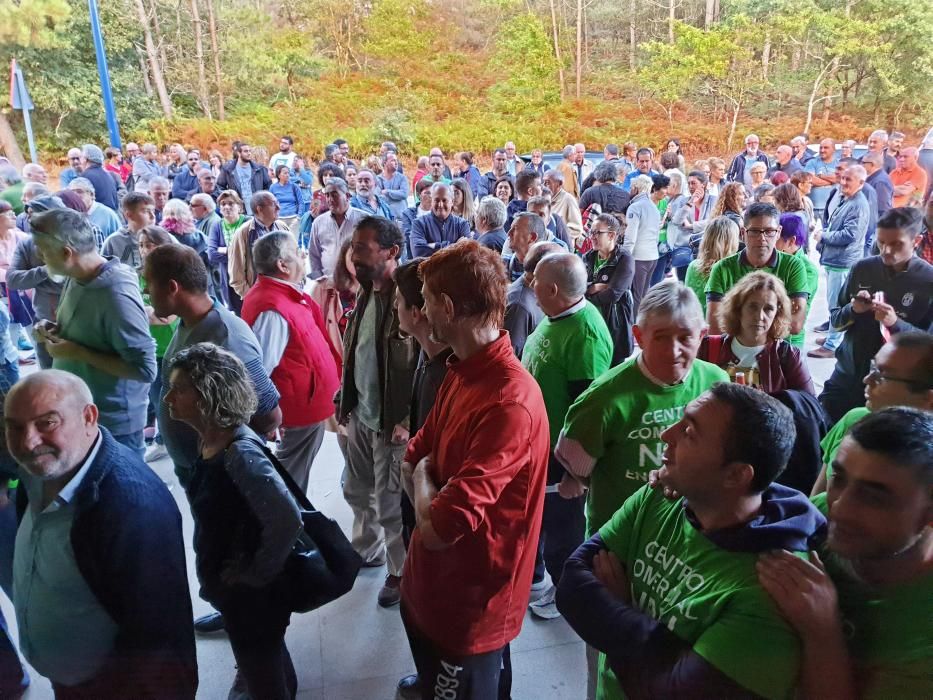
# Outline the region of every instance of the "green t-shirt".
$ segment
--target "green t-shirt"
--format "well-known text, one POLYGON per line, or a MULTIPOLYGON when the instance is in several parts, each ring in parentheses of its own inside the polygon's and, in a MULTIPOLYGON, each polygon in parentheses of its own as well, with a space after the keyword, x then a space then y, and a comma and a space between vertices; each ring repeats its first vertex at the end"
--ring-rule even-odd
MULTIPOLYGON (((805 267, 806 279, 806 291, 808 292, 807 307, 807 315, 808 317, 811 305, 816 296, 818 290, 819 270, 817 266, 808 258, 803 248, 799 248, 793 255, 802 261, 805 267)), ((801 330, 799 333, 789 336, 786 340, 802 350, 805 345, 805 330, 801 330)))
MULTIPOLYGON (((931 572, 917 581, 891 589, 881 590, 871 587, 852 574, 850 563, 841 560, 824 548, 821 556, 836 587, 849 651, 855 670, 860 697, 867 700, 889 700, 895 698, 933 698, 933 577, 931 572)), ((829 516, 825 493, 813 497, 812 501, 823 514, 829 516)))
MULTIPOLYGON (((154 325, 150 324, 149 329, 152 337, 156 345, 156 358, 160 360, 163 358, 170 343, 173 337, 179 321, 177 318, 172 323, 165 325, 154 325)), ((145 285, 145 281, 141 273, 138 273, 140 287, 140 291, 144 293, 145 285)), ((148 294, 143 293, 142 295, 144 306, 151 306, 150 298, 148 294)))
POLYGON ((613 342, 606 325, 598 309, 591 302, 586 302, 582 309, 570 315, 556 319, 545 318, 527 339, 522 356, 522 362, 541 387, 550 426, 551 448, 555 446, 568 410, 571 404, 571 383, 582 380, 593 380, 609 369, 613 351, 613 342))
MULTIPOLYGON (((803 260, 795 255, 791 255, 775 250, 772 264, 759 269, 748 264, 744 251, 719 261, 713 267, 705 291, 708 296, 708 301, 719 301, 732 287, 737 281, 746 275, 756 271, 764 271, 776 275, 784 284, 789 297, 808 295, 808 285, 807 272, 803 260)), ((796 339, 787 339, 798 347, 802 349, 803 338, 796 339)))
MULTIPOLYGON (((785 698, 792 695, 800 662, 800 646, 797 636, 780 615, 771 598, 759 583, 756 571, 757 553, 728 551, 719 547, 687 520, 682 500, 672 501, 645 485, 623 505, 599 532, 604 544, 622 561, 628 575, 634 605, 692 646, 693 651, 739 685, 765 698, 785 698)), ((602 658, 598 699, 623 698, 621 687, 602 658)))
POLYGON ((705 290, 709 278, 703 275, 700 269, 698 261, 694 260, 688 266, 684 282, 686 286, 694 291, 700 301, 705 318, 707 304, 705 290))
POLYGON ((567 454, 579 454, 581 450, 592 465, 587 501, 587 535, 591 535, 611 517, 633 493, 646 483, 649 471, 661 467, 664 444, 660 436, 663 431, 680 420, 686 406, 716 383, 729 381, 727 373, 717 366, 697 359, 684 381, 674 386, 659 386, 642 372, 636 355, 603 374, 581 395, 568 411, 560 441, 568 443, 567 454))
POLYGON ((857 407, 846 413, 828 432, 820 444, 823 456, 823 463, 826 467, 826 475, 827 485, 832 474, 832 465, 840 445, 852 426, 871 412, 866 407, 857 407))

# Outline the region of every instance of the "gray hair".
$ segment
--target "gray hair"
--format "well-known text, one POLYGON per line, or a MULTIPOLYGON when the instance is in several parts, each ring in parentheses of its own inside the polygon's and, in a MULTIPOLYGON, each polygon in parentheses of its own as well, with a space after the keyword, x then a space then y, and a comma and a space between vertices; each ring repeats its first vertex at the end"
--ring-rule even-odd
POLYGON ((30 221, 30 226, 33 234, 44 235, 55 239, 65 247, 71 248, 79 255, 83 255, 97 251, 97 236, 94 228, 86 215, 70 209, 52 209, 33 216, 30 221))
POLYGON ((504 203, 496 197, 487 195, 481 199, 477 206, 476 213, 476 219, 483 222, 486 227, 492 229, 502 228, 507 218, 507 209, 504 203))
POLYGON ((157 153, 158 150, 156 145, 151 143, 144 143, 140 150, 142 154, 157 153))
POLYGON ((606 145, 604 149, 606 153, 607 153, 613 156, 619 156, 619 148, 617 144, 610 143, 606 145))
POLYGON ((876 138, 880 139, 883 143, 887 143, 889 137, 886 131, 882 129, 873 131, 868 138, 876 138))
POLYGON ((332 143, 325 146, 324 151, 324 155, 325 159, 331 159, 334 154, 339 151, 339 147, 335 144, 332 143))
POLYGON ((790 140, 791 145, 798 144, 806 145, 808 143, 808 139, 802 135, 798 135, 790 140))
POLYGON ((544 179, 554 179, 557 183, 563 184, 565 178, 563 174, 558 168, 553 168, 544 173, 544 179))
POLYGON ((672 280, 658 284, 649 290, 639 303, 636 325, 644 326, 650 318, 667 317, 686 326, 701 328, 705 325, 703 310, 694 291, 680 282, 672 280))
POLYGON ((883 166, 883 154, 876 152, 867 152, 862 158, 862 163, 868 162, 874 165, 879 168, 883 166))
POLYGON ((548 234, 546 226, 542 218, 536 214, 527 211, 518 214, 513 219, 513 224, 522 221, 529 221, 532 232, 536 235, 537 240, 541 241, 546 239, 548 234))
POLYGON ((211 343, 198 343, 180 351, 171 361, 170 370, 179 370, 186 373, 199 397, 197 404, 202 417, 209 425, 224 429, 234 428, 247 423, 255 412, 258 406, 256 394, 242 361, 234 354, 211 343))
POLYGON ((580 257, 568 252, 555 252, 546 255, 539 261, 534 273, 539 276, 545 267, 549 272, 549 281, 556 285, 562 297, 572 301, 581 298, 585 293, 587 285, 587 275, 586 268, 580 257))
POLYGON ((565 252, 564 248, 558 244, 552 241, 537 241, 530 246, 525 256, 523 263, 524 273, 533 274, 537 266, 544 257, 551 254, 565 252))
POLYGON ((6 165, 0 166, 0 180, 2 180, 9 186, 15 185, 22 181, 22 178, 18 170, 13 165, 6 165))
POLYGON ((173 198, 168 200, 164 206, 162 214, 165 219, 176 219, 182 221, 193 222, 194 220, 190 207, 185 201, 177 198, 173 198))
POLYGON ((575 150, 572 145, 566 145, 562 150, 562 154, 564 158, 569 158, 569 156, 574 154, 575 150))
POLYGON ((23 199, 31 199, 43 195, 49 194, 49 190, 44 184, 33 181, 29 181, 24 185, 23 194, 23 199))
POLYGON ((250 209, 254 212, 259 208, 275 200, 274 195, 270 192, 265 190, 261 190, 252 194, 250 201, 250 209))
POLYGON ((45 174, 45 170, 40 164, 34 163, 27 163, 22 170, 22 176, 25 178, 29 178, 35 175, 45 174))
POLYGON ((599 183, 612 183, 617 179, 618 173, 617 167, 614 163, 607 161, 603 161, 596 166, 593 172, 594 180, 599 183))
POLYGON ((66 189, 96 194, 96 190, 92 182, 86 178, 80 176, 75 178, 68 184, 66 189))
POLYGON ((272 231, 258 239, 253 245, 252 254, 257 273, 269 276, 276 276, 279 272, 277 266, 278 260, 286 260, 290 258, 286 254, 286 247, 290 244, 296 244, 296 239, 290 231, 272 231))
POLYGON ((94 144, 85 144, 82 148, 82 154, 87 161, 98 164, 102 164, 104 161, 104 154, 101 148, 94 144))
POLYGON ((171 189, 171 184, 167 178, 159 176, 155 176, 157 177, 152 177, 149 181, 149 189, 150 193, 155 187, 163 188, 170 191, 171 189))
POLYGON ((201 203, 209 213, 213 213, 216 209, 216 203, 210 195, 202 193, 197 193, 192 196, 190 200, 190 204, 201 203))
POLYGON ((851 175, 864 182, 867 177, 867 173, 862 165, 851 165, 847 170, 847 174, 851 175))
POLYGON ((630 193, 633 198, 638 195, 646 192, 650 192, 653 186, 653 181, 650 176, 643 174, 633 178, 630 184, 630 193))
POLYGON ((678 188, 678 193, 682 194, 686 193, 688 189, 686 177, 682 171, 676 168, 667 170, 662 174, 670 179, 672 186, 676 181, 678 188))
POLYGON ((345 179, 335 176, 330 179, 325 187, 325 193, 327 188, 332 186, 334 187, 343 193, 348 194, 349 192, 349 188, 348 184, 345 179))

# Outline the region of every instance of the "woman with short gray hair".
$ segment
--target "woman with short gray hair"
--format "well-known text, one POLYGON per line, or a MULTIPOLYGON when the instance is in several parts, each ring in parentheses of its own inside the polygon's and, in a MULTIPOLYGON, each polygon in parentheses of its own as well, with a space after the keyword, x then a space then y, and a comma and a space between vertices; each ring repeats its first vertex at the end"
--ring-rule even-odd
POLYGON ((163 396, 172 418, 188 423, 200 436, 200 451, 187 492, 195 525, 194 545, 201 596, 221 612, 238 669, 231 693, 247 693, 250 697, 274 700, 294 699, 297 688, 295 671, 283 638, 292 614, 283 596, 284 566, 303 527, 299 508, 261 439, 246 425, 257 408, 257 397, 240 358, 210 343, 198 343, 179 352, 171 361, 168 392, 163 396))

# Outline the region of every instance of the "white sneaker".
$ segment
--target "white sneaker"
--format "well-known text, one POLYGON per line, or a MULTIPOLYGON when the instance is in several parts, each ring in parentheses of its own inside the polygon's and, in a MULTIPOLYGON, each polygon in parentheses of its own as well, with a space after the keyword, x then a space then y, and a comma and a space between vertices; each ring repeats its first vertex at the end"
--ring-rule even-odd
POLYGON ((156 462, 168 456, 167 449, 164 444, 153 443, 147 448, 143 459, 148 463, 156 462))
POLYGON ((551 588, 552 584, 549 574, 545 571, 545 575, 542 580, 537 582, 533 582, 530 589, 534 595, 534 593, 544 592, 551 588))
POLYGON ((529 603, 529 608, 534 615, 542 619, 555 619, 562 616, 556 606, 555 600, 556 596, 556 587, 552 586, 547 592, 539 598, 529 603))

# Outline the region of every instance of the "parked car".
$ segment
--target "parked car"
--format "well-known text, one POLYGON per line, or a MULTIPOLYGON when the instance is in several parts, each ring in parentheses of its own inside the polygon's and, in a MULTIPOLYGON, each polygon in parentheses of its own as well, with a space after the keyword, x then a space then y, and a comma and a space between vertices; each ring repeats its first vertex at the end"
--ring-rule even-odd
MULTIPOLYGON (((552 168, 556 167, 563 159, 562 152, 554 152, 548 151, 542 153, 542 158, 543 162, 552 168)), ((585 159, 593 164, 594 166, 605 159, 603 153, 598 151, 585 151, 585 159)), ((531 152, 519 155, 525 163, 530 163, 531 159, 531 152)))

